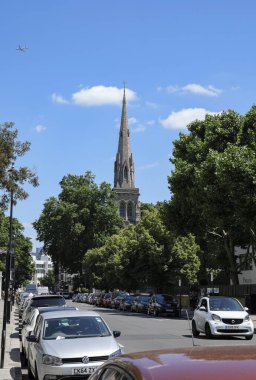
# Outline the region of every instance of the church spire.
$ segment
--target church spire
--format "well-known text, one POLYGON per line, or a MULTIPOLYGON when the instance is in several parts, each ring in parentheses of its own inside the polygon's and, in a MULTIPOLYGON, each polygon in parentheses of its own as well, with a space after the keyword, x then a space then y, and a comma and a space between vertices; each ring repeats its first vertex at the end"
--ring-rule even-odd
POLYGON ((122 113, 120 127, 119 136, 118 151, 116 157, 115 166, 115 170, 114 187, 127 188, 134 188, 134 164, 132 155, 131 151, 130 140, 130 134, 128 126, 128 121, 126 103, 125 82, 124 84, 124 89, 122 105, 122 113))
POLYGON ((134 171, 134 165, 132 153, 131 154, 130 135, 128 125, 128 120, 126 104, 126 93, 125 82, 124 84, 124 88, 122 104, 122 111, 119 135, 118 150, 116 156, 114 171, 114 186, 113 190, 116 195, 116 201, 119 211, 120 216, 125 220, 125 223, 138 223, 140 220, 140 214, 139 189, 135 188, 134 171))

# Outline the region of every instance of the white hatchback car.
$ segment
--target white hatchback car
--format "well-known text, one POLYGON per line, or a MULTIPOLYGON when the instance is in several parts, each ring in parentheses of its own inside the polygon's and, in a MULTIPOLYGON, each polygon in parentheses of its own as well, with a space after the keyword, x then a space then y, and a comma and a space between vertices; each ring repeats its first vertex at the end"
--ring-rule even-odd
POLYGON ((243 336, 248 340, 253 339, 254 329, 254 325, 247 311, 248 309, 243 307, 241 303, 236 299, 231 297, 217 296, 211 297, 204 297, 200 300, 198 305, 194 312, 194 315, 192 321, 192 332, 195 337, 202 333, 206 334, 207 339, 215 336, 243 336))
POLYGON ((111 331, 99 314, 95 312, 70 310, 66 311, 62 310, 60 311, 45 313, 39 315, 34 329, 32 334, 26 338, 29 343, 28 356, 28 374, 30 378, 32 374, 38 380, 47 380, 62 379, 82 376, 83 380, 87 378, 102 364, 109 358, 122 354, 123 352, 115 338, 120 335, 120 331, 111 331))

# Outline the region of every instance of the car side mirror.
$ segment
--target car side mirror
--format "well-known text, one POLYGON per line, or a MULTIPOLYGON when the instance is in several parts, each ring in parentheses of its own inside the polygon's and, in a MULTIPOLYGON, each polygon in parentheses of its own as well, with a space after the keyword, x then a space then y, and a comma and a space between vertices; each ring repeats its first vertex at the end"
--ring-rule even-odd
POLYGON ((204 311, 206 312, 207 310, 205 306, 201 306, 199 309, 199 310, 204 311))
POLYGON ((119 331, 113 331, 113 336, 116 338, 120 336, 121 334, 121 332, 119 331))
POLYGON ((36 336, 32 334, 31 334, 27 336, 26 339, 28 342, 37 342, 38 341, 36 336))
POLYGON ((244 309, 247 313, 249 310, 249 308, 248 307, 244 307, 244 309))

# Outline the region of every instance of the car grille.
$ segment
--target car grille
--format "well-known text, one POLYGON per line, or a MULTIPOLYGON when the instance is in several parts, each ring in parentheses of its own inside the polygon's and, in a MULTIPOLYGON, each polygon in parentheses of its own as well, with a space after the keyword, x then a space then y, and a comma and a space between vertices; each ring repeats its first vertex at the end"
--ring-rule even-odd
POLYGON ((247 333, 248 331, 248 329, 217 329, 217 332, 222 333, 233 333, 231 334, 235 335, 239 333, 247 333))
POLYGON ((243 319, 235 319, 229 318, 225 319, 226 318, 222 319, 223 323, 233 325, 241 324, 243 321, 243 319))
MULTIPOLYGON (((63 358, 62 360, 63 364, 72 363, 82 363, 82 357, 78 357, 80 358, 63 358)), ((95 357, 89 357, 89 362, 93 362, 104 361, 108 360, 109 356, 97 356, 95 357)))

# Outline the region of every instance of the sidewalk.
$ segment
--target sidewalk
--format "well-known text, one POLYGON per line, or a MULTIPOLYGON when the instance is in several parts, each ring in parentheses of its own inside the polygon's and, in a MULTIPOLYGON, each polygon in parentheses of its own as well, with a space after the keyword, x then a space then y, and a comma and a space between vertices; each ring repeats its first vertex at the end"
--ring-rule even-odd
MULTIPOLYGON (((5 351, 4 364, 3 368, 0 368, 0 380, 22 380, 21 364, 20 357, 20 345, 18 325, 19 323, 18 310, 16 304, 12 308, 11 316, 10 320, 10 324, 6 323, 6 334, 5 351)), ((2 331, 3 317, 4 301, 0 299, 0 348, 1 346, 1 339, 2 331)))

